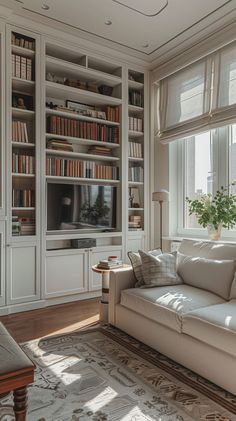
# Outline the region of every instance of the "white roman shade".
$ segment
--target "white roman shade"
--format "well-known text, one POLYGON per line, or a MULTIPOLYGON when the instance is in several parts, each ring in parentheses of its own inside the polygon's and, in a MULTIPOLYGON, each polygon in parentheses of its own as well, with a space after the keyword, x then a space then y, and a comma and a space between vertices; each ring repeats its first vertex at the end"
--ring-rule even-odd
POLYGON ((228 46, 185 68, 163 79, 158 82, 158 88, 159 92, 157 96, 158 124, 156 134, 162 143, 167 143, 173 140, 179 139, 222 125, 229 124, 235 122, 236 114, 236 41, 228 46))

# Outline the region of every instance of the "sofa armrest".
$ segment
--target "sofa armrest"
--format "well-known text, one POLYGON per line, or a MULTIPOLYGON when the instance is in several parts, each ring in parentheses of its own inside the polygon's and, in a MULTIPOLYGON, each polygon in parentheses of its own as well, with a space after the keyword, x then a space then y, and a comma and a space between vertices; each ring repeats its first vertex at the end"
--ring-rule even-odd
POLYGON ((121 268, 110 272, 109 295, 109 323, 115 325, 115 309, 116 305, 120 302, 121 295, 121 291, 125 289, 134 288, 136 281, 133 274, 133 270, 131 266, 123 268, 121 268))

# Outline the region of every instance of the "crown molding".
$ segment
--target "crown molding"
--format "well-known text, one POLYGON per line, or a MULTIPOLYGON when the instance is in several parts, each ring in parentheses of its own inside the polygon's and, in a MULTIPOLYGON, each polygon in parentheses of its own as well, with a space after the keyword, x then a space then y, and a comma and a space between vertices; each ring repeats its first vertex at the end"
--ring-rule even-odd
POLYGON ((0 19, 10 19, 13 13, 13 10, 4 6, 1 6, 0 4, 0 19))
POLYGON ((150 70, 152 70, 152 76, 151 78, 153 83, 164 78, 201 59, 212 53, 236 40, 236 20, 233 16, 232 22, 217 30, 212 33, 206 37, 203 37, 192 45, 187 48, 183 51, 179 53, 150 70))

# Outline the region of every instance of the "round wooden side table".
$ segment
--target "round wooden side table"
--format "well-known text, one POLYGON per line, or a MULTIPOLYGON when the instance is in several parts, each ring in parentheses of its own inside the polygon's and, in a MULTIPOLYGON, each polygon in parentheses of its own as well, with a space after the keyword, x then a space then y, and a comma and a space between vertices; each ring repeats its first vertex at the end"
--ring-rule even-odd
POLYGON ((105 324, 108 322, 108 313, 109 293, 109 281, 110 269, 103 269, 97 268, 97 264, 91 267, 93 271, 102 275, 102 296, 100 304, 100 323, 105 324))

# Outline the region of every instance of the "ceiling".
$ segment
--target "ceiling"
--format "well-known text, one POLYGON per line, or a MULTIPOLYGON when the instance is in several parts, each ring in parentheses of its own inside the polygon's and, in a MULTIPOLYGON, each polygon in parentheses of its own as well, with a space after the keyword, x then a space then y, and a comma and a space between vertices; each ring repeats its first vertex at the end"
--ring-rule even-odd
POLYGON ((182 44, 190 42, 192 37, 201 36, 218 28, 224 24, 231 21, 236 8, 236 0, 145 0, 22 0, 0 0, 0 5, 6 6, 30 16, 49 22, 53 25, 66 24, 68 30, 78 30, 78 35, 111 47, 120 51, 127 52, 131 55, 151 61, 168 51, 173 51, 182 44))

